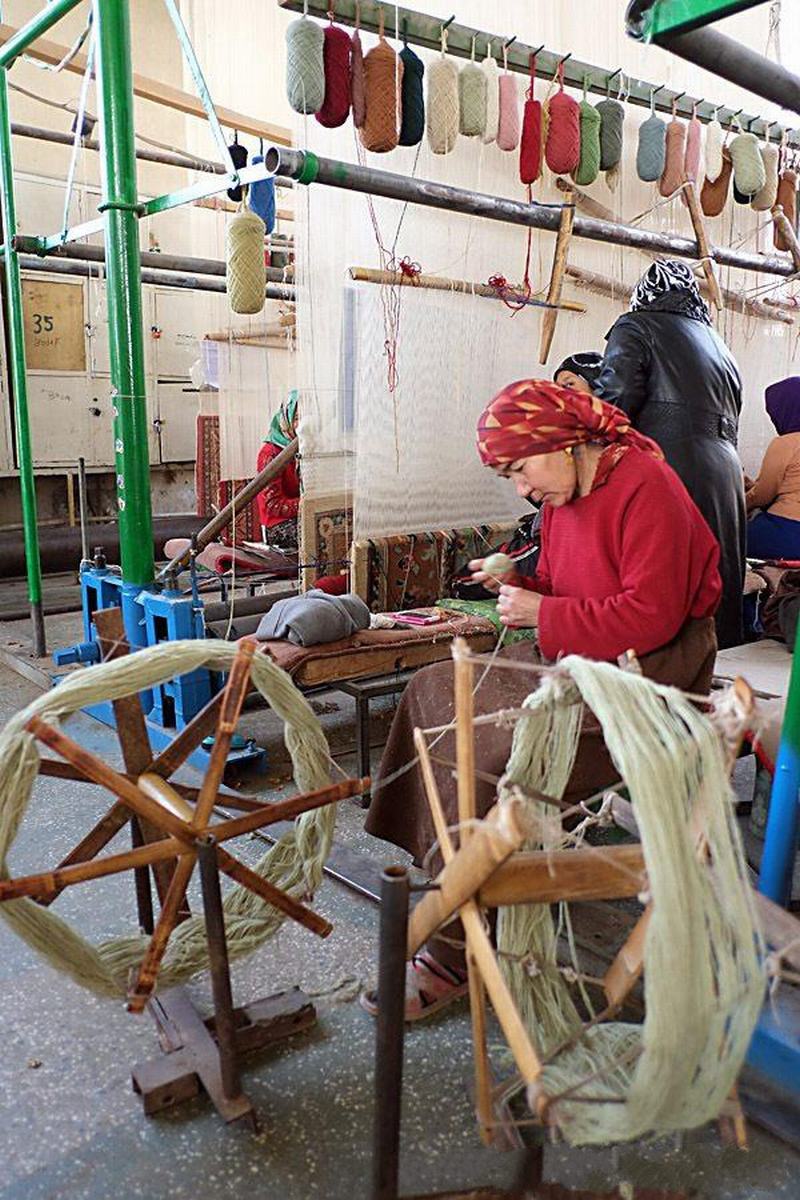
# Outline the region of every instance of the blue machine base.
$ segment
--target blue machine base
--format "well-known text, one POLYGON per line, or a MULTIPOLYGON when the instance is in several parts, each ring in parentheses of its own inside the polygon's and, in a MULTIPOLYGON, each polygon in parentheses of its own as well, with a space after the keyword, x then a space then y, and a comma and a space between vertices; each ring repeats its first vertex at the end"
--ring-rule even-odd
MULTIPOLYGON (((174 739, 178 731, 158 724, 146 715, 145 720, 150 745, 155 755, 167 748, 174 739)), ((227 765, 236 765, 265 763, 266 751, 251 740, 243 748, 230 750, 226 760, 227 765)), ((86 707, 83 711, 111 728, 117 728, 112 703, 107 700, 94 705, 86 707)), ((207 769, 210 761, 210 751, 200 745, 186 759, 187 764, 202 772, 207 769)))
POLYGON ((798 1120, 800 1124, 800 1003, 793 998, 791 989, 778 990, 774 1001, 765 1005, 753 1036, 747 1058, 747 1064, 764 1076, 768 1076, 773 1083, 794 1100, 798 1107, 798 1120))

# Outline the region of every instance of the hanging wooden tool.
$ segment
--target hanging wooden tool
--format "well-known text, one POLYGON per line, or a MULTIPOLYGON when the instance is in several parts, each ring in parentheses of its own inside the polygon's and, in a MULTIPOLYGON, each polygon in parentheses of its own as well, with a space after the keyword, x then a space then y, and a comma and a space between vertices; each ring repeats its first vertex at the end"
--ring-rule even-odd
POLYGON ((562 209, 546 303, 552 306, 543 314, 540 339, 539 360, 540 364, 546 364, 549 355, 555 330, 567 262, 567 257, 572 234, 575 211, 572 191, 567 191, 565 198, 565 203, 562 209))
POLYGON ((719 313, 723 307, 723 301, 710 252, 709 245, 694 181, 686 177, 683 187, 698 247, 698 255, 707 285, 711 301, 719 313))

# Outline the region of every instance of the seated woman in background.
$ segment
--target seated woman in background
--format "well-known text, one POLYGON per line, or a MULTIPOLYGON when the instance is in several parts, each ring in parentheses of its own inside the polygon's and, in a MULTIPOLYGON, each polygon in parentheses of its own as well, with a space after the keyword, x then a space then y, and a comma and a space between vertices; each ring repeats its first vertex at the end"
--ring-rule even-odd
POLYGON ((771 558, 800 559, 800 377, 791 377, 769 386, 765 393, 766 409, 778 434, 768 445, 757 480, 748 484, 745 497, 748 513, 761 510, 749 520, 747 528, 747 555, 753 558, 771 558))
POLYGON ((554 373, 554 382, 560 386, 587 393, 592 393, 603 364, 603 356, 597 352, 581 352, 569 356, 560 364, 554 373))
MULTIPOLYGON (((264 542, 281 549, 297 551, 298 545, 298 515, 300 492, 300 484, 296 457, 283 470, 279 476, 266 485, 257 498, 259 517, 264 542)), ((267 436, 258 456, 257 471, 262 471, 296 436, 298 393, 293 389, 272 419, 267 436)))
MULTIPOLYGON (((658 682, 705 694, 710 686, 716 650, 714 615, 721 593, 718 544, 688 493, 654 442, 633 430, 626 414, 590 395, 542 381, 525 380, 508 386, 484 411, 478 425, 478 451, 483 463, 513 482, 519 495, 543 504, 542 547, 535 578, 494 585, 503 625, 536 628, 539 642, 523 641, 498 652, 504 658, 531 663, 573 653, 614 663, 630 649, 637 653, 643 673, 658 682)), ((417 671, 400 701, 379 769, 365 830, 405 849, 421 864, 435 840, 435 831, 419 773, 406 768, 415 758, 412 730, 449 722, 453 715, 453 664, 441 663, 417 671)), ((464 992, 463 956, 446 941, 435 939, 409 964, 406 1015, 409 1020, 427 1016, 464 992)), ((614 782, 616 775, 595 720, 589 715, 584 721, 579 751, 565 797, 571 804, 614 782)), ((511 745, 512 731, 488 724, 475 727, 477 815, 483 817, 495 802, 496 786, 489 781, 504 774, 511 745)), ((518 706, 536 686, 530 673, 490 667, 481 677, 474 701, 477 714, 518 706)), ((455 783, 448 763, 455 760, 455 737, 451 731, 438 740, 435 773, 449 825, 458 821, 455 783)), ((480 559, 470 564, 476 580, 492 586, 480 559)), ((366 993, 361 1004, 374 1013, 374 996, 366 993)))

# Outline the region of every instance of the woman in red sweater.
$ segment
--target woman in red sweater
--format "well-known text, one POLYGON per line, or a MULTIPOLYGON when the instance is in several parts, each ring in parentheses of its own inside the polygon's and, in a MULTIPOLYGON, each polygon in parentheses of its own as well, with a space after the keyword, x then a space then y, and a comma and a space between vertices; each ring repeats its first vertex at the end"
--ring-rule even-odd
MULTIPOLYGON (((717 542, 679 479, 655 443, 632 429, 628 415, 591 395, 529 379, 510 385, 491 402, 478 421, 478 450, 484 463, 512 481, 521 496, 543 503, 542 549, 535 577, 509 577, 498 588, 498 610, 505 626, 536 628, 538 644, 526 640, 499 652, 503 657, 527 661, 574 653, 613 663, 632 649, 645 675, 692 692, 709 691, 716 649, 713 615, 721 596, 717 542)), ((393 779, 397 770, 414 759, 413 728, 436 726, 453 717, 453 668, 444 662, 419 671, 406 689, 390 732, 366 824, 367 831, 408 850, 420 864, 436 839, 431 817, 416 768, 393 779)), ((434 939, 408 968, 407 1020, 427 1016, 464 992, 463 959, 448 943, 434 939)), ((565 797, 571 804, 614 782, 616 774, 591 713, 584 721, 580 747, 565 797)), ((488 724, 475 727, 478 812, 483 816, 495 802, 495 786, 485 779, 503 775, 510 750, 511 732, 488 724)), ((518 706, 535 685, 526 671, 488 670, 475 695, 476 713, 518 706)), ((449 823, 457 822, 457 797, 450 767, 439 765, 434 769, 449 823)), ((455 760, 454 734, 448 733, 437 745, 437 759, 455 760)), ((491 586, 480 559, 471 564, 475 580, 491 586)), ((363 1005, 374 1012, 374 997, 365 996, 363 1005)))
MULTIPOLYGON (((298 517, 300 485, 296 458, 286 466, 279 476, 266 486, 257 498, 258 509, 263 541, 280 549, 298 550, 298 517)), ((273 459, 296 437, 298 393, 293 389, 272 419, 268 433, 257 460, 257 471, 261 471, 273 459)))

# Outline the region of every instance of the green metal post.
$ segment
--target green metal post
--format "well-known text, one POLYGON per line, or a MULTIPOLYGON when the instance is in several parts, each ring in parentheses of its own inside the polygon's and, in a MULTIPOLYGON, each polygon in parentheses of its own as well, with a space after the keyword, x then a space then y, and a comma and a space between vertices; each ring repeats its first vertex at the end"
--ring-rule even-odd
POLYGON ((5 280, 8 322, 8 345, 10 349, 10 377, 14 403, 16 447, 20 481, 28 589, 33 630, 34 653, 38 658, 47 654, 42 605, 42 586, 37 524, 37 507, 29 422, 22 294, 18 254, 13 247, 16 225, 13 158, 6 69, 0 67, 0 173, 3 232, 7 245, 4 276, 5 280))
POLYGON ((129 11, 128 0, 92 0, 97 42, 97 88, 102 150, 102 211, 104 215, 109 331, 122 580, 135 586, 150 584, 154 577, 153 540, 150 482, 138 220, 140 208, 137 189, 129 11))

